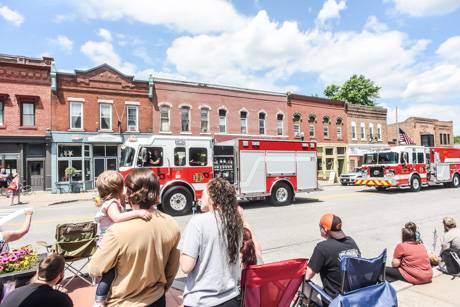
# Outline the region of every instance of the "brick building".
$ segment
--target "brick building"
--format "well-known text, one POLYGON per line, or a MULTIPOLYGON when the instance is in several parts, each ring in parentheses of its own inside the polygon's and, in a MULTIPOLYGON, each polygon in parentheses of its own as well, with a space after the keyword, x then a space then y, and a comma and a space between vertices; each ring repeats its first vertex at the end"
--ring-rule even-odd
POLYGON ((73 73, 56 73, 56 86, 53 91, 52 126, 52 174, 53 190, 67 191, 72 186, 78 189, 89 189, 94 187, 94 179, 105 170, 117 169, 119 164, 120 146, 126 137, 133 134, 152 133, 152 117, 153 107, 149 94, 149 85, 147 81, 135 81, 132 76, 127 76, 105 64, 85 71, 77 70, 73 73), (71 178, 64 173, 67 168, 74 168, 77 172, 71 178))
POLYGON ((51 187, 50 158, 50 139, 49 132, 51 128, 51 67, 53 59, 48 57, 32 58, 22 56, 0 55, 0 165, 10 173, 20 172, 21 180, 31 185, 34 190, 43 190, 51 187))
POLYGON ((333 170, 337 176, 348 170, 346 137, 347 133, 347 116, 345 108, 345 103, 322 98, 293 94, 288 94, 288 120, 289 118, 288 133, 289 137, 295 139, 303 139, 309 141, 316 141, 318 154, 318 176, 323 179, 327 179, 333 170))
POLYGON ((287 138, 286 115, 287 111, 286 94, 206 84, 153 78, 154 102, 153 133, 166 134, 205 136, 213 136, 218 140, 225 140, 237 137, 254 137, 287 138))
POLYGON ((351 104, 346 104, 346 110, 348 119, 347 140, 348 146, 349 168, 351 170, 362 165, 364 153, 370 150, 375 150, 388 148, 387 112, 386 108, 375 106, 374 107, 351 104))
POLYGON ((445 147, 454 145, 453 122, 451 121, 442 121, 434 119, 415 117, 410 117, 404 121, 388 125, 389 137, 389 142, 392 144, 396 144, 399 139, 398 127, 403 131, 418 145, 433 147, 445 147))

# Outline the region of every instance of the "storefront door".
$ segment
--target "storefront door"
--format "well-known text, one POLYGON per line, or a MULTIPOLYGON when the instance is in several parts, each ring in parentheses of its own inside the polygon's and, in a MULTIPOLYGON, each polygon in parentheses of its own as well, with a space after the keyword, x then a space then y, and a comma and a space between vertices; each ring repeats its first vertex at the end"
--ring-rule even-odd
POLYGON ((27 181, 31 186, 33 191, 39 191, 44 190, 44 161, 27 161, 27 165, 28 177, 27 181))
POLYGON ((117 158, 94 158, 94 179, 96 180, 97 177, 103 172, 107 170, 117 170, 117 158))

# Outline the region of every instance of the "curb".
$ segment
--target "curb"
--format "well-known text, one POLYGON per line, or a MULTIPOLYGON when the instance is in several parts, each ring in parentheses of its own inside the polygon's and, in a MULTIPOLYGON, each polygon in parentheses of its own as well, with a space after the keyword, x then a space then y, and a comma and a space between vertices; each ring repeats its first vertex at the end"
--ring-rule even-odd
POLYGON ((88 199, 75 199, 60 201, 52 202, 47 205, 48 206, 52 206, 56 205, 72 203, 80 201, 90 201, 94 199, 92 198, 88 199))

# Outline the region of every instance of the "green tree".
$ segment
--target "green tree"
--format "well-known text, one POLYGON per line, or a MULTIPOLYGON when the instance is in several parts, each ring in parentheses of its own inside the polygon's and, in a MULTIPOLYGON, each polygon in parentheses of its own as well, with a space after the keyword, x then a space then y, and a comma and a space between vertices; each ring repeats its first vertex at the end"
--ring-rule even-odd
POLYGON ((325 96, 331 99, 344 101, 353 104, 357 104, 371 106, 375 106, 375 99, 379 97, 379 92, 381 87, 377 86, 374 82, 362 75, 354 75, 342 85, 340 86, 333 84, 327 86, 324 91, 325 96))
POLYGON ((460 136, 455 136, 454 139, 454 143, 456 144, 460 144, 460 136))

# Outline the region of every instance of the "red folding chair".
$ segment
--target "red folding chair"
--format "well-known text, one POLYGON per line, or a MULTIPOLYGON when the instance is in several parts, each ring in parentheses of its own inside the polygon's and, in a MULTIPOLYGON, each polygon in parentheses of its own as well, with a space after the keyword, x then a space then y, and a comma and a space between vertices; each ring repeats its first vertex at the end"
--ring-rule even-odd
POLYGON ((251 266, 243 270, 241 282, 242 294, 242 306, 247 307, 289 307, 304 279, 307 263, 307 259, 292 259, 283 261, 251 266))

